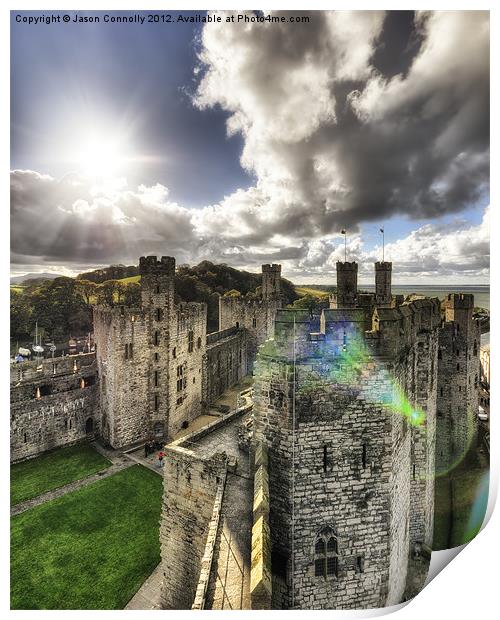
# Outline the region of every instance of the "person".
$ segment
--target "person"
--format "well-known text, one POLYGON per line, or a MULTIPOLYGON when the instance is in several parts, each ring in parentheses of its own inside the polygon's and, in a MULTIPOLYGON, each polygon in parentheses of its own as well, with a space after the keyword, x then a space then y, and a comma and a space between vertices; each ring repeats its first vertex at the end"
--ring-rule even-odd
POLYGON ((147 458, 149 454, 149 442, 146 442, 144 445, 144 454, 145 458, 147 458))
POLYGON ((158 455, 159 467, 163 467, 164 464, 163 461, 165 455, 163 451, 160 451, 158 455))

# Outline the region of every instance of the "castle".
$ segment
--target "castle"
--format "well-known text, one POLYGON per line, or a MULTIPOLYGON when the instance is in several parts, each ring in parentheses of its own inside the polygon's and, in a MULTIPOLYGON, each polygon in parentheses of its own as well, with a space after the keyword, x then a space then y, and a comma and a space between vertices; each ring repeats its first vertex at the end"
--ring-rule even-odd
POLYGON ((95 353, 18 363, 11 367, 11 458, 14 462, 35 456, 45 451, 93 436, 117 450, 154 437, 159 441, 165 441, 198 416, 229 387, 237 383, 251 371, 257 347, 272 335, 275 314, 280 305, 280 265, 262 265, 262 293, 258 299, 220 297, 220 331, 207 334, 207 308, 205 303, 175 303, 175 258, 149 256, 140 258, 141 304, 140 308, 97 306, 94 310, 94 327, 95 353))
POLYGON ((321 314, 281 307, 280 265, 263 265, 261 298, 220 297, 218 332, 206 334, 206 305, 175 302, 173 257, 141 257, 141 308, 97 307, 94 314, 96 353, 12 366, 11 457, 14 462, 92 435, 118 449, 141 443, 152 435, 166 442, 198 416, 229 387, 254 370, 254 395, 243 394, 235 411, 167 445, 163 507, 160 534, 163 573, 162 604, 164 608, 257 608, 342 609, 377 607, 399 603, 415 593, 423 582, 433 534, 435 472, 449 470, 474 441, 477 425, 480 327, 474 316, 473 295, 453 294, 444 300, 391 295, 392 263, 375 263, 375 293, 358 292, 356 262, 337 262, 337 291, 321 314))

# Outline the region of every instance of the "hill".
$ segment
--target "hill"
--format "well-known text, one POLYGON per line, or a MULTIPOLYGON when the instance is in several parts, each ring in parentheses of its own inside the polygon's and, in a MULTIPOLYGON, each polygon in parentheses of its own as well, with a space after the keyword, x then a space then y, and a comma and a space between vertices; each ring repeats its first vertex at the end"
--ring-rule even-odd
POLYGON ((10 278, 10 284, 19 284, 33 281, 40 282, 46 280, 52 280, 58 277, 61 277, 61 274, 54 273, 50 272, 42 272, 38 273, 30 273, 20 276, 15 276, 10 278))
MULTIPOLYGON (((92 306, 97 303, 120 304, 134 307, 140 304, 140 277, 137 266, 115 265, 79 274, 76 278, 60 277, 35 283, 11 286, 11 339, 22 342, 30 340, 36 320, 45 337, 61 341, 73 336, 85 334, 92 329, 92 306)), ((212 332, 218 330, 218 310, 219 296, 232 292, 250 298, 259 294, 263 275, 239 270, 224 264, 215 264, 209 261, 203 261, 195 266, 180 265, 175 275, 176 300, 203 302, 207 303, 207 331, 212 332)), ((282 277, 282 288, 285 305, 294 302, 298 296, 292 283, 282 277)))

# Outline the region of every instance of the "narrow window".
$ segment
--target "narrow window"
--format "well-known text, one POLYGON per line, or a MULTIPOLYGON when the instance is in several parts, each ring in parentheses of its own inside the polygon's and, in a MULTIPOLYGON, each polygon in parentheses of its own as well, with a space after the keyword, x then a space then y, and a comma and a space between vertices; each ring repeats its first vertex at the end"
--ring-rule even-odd
POLYGON ((315 548, 315 577, 324 576, 326 573, 326 552, 325 543, 322 538, 316 541, 315 548))
POLYGON ((363 556, 357 556, 357 572, 359 573, 363 573, 364 571, 364 560, 363 556))
POLYGON ((201 337, 198 337, 197 344, 197 348, 200 349, 202 345, 202 341, 201 337))
POLYGON ((253 318, 252 323, 253 328, 256 328, 257 324, 256 318, 253 318))
POLYGON ((462 390, 462 386, 458 386, 458 391, 461 392, 462 390))
POLYGON ((72 420, 70 417, 69 424, 69 428, 71 431, 72 425, 72 420))
POLYGON ((417 465, 413 464, 412 472, 413 480, 417 479, 416 478, 416 466, 417 465))
POLYGON ((133 359, 133 345, 131 342, 129 345, 129 359, 133 359))
POLYGON ((159 286, 157 283, 156 288, 155 290, 158 295, 160 292, 160 284, 159 286))
POLYGON ((28 433, 24 432, 24 443, 27 443, 27 434, 28 433))
POLYGON ((236 323, 236 328, 239 328, 240 326, 238 320, 236 323))
POLYGON ((365 469, 366 469, 367 461, 367 447, 365 442, 362 447, 362 468, 365 469))
POLYGON ((161 308, 157 308, 156 311, 156 320, 161 322, 163 314, 161 308))
POLYGON ((157 331, 155 331, 154 336, 154 345, 157 346, 159 345, 159 332, 157 331))
POLYGON ((323 468, 324 472, 327 472, 328 458, 327 449, 327 445, 323 446, 323 468))
POLYGON ((159 397, 157 393, 155 393, 154 396, 154 410, 157 411, 159 407, 159 397))
POLYGON ((442 358, 442 352, 440 348, 438 351, 438 360, 441 360, 442 358))
POLYGON ((193 331, 189 331, 188 334, 188 351, 189 353, 193 352, 194 348, 194 335, 193 331))
POLYGON ((456 366, 457 371, 461 370, 460 369, 460 365, 458 362, 456 366))
POLYGON ((174 347, 172 351, 172 355, 174 359, 177 357, 176 352, 176 347, 174 347))
POLYGON ((158 387, 159 383, 159 374, 158 370, 155 370, 154 373, 154 386, 157 387, 158 387))
POLYGON ((473 355, 476 356, 477 356, 477 349, 478 349, 477 345, 477 341, 475 339, 473 347, 473 355))
POLYGON ((156 352, 154 356, 155 361, 158 362, 159 360, 159 354, 156 352))
POLYGON ((128 360, 129 358, 129 345, 127 344, 125 344, 125 360, 128 360))
POLYGON ((440 395, 442 398, 443 394, 443 387, 441 387, 440 390, 440 395))

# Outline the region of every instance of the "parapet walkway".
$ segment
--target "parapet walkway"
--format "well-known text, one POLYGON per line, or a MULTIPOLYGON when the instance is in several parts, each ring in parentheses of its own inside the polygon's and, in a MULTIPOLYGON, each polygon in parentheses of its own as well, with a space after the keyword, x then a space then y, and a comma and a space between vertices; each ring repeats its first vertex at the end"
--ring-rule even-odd
POLYGON ((205 609, 222 610, 233 610, 250 609, 250 581, 253 484, 249 476, 236 473, 228 473, 221 511, 221 520, 213 557, 205 604, 205 609))

